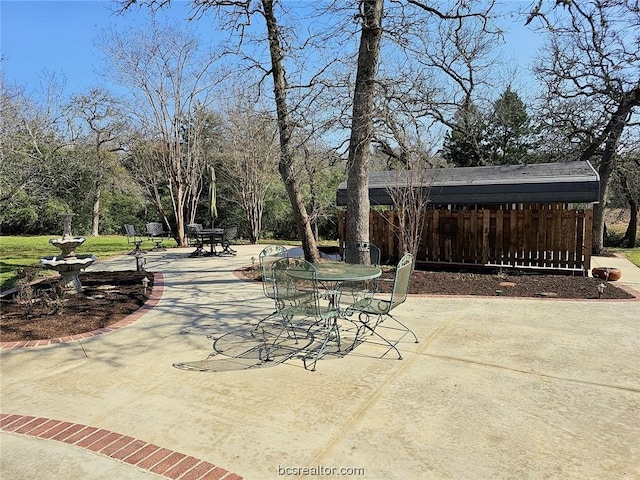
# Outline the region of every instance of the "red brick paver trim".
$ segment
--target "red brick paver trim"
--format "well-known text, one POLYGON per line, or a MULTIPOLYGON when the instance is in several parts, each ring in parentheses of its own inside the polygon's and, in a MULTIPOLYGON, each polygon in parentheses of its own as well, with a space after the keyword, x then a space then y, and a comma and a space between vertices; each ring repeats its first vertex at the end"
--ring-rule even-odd
POLYGON ((154 285, 150 296, 146 303, 135 312, 116 323, 100 329, 80 334, 56 338, 39 340, 25 341, 0 342, 0 349, 14 349, 28 347, 33 347, 46 346, 90 338, 114 331, 129 325, 138 320, 158 304, 163 295, 164 289, 164 277, 162 273, 154 272, 154 285))
POLYGON ((0 413, 0 431, 40 438, 69 444, 122 463, 126 463, 164 477, 176 480, 242 480, 242 477, 223 468, 206 461, 115 432, 85 425, 38 417, 15 414, 0 413), (69 436, 62 433, 68 432, 69 436))

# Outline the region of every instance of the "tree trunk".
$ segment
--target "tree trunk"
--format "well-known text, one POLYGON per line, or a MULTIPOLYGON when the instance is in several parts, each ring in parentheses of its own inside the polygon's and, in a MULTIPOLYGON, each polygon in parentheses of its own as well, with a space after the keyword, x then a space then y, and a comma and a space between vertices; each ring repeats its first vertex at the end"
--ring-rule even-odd
MULTIPOLYGON (((618 107, 617 111, 612 116, 601 137, 606 139, 601 161, 598 170, 600 178, 600 187, 599 202, 594 205, 593 232, 593 240, 592 253, 596 255, 602 254, 604 250, 604 241, 605 225, 604 216, 610 177, 616 166, 617 159, 616 150, 624 129, 628 122, 634 103, 624 100, 618 107)), ((583 160, 588 160, 595 152, 600 143, 594 142, 586 149, 581 158, 583 160)))
POLYGON ((630 219, 623 240, 623 244, 628 248, 635 248, 636 244, 638 223, 638 204, 633 195, 630 188, 627 177, 621 178, 621 183, 629 204, 630 210, 630 219))
POLYGON ((291 203, 296 222, 298 232, 306 260, 313 262, 318 262, 320 257, 300 188, 296 179, 293 166, 294 158, 291 146, 292 125, 289 117, 286 96, 287 85, 284 68, 282 63, 283 55, 281 47, 278 27, 273 10, 273 0, 262 0, 267 29, 270 52, 279 130, 280 146, 280 159, 278 168, 291 203))
POLYGON ((353 103, 353 112, 347 170, 347 219, 345 236, 347 244, 357 241, 369 241, 369 216, 370 204, 368 188, 368 179, 370 167, 370 152, 373 124, 373 106, 376 80, 382 33, 381 25, 384 0, 362 0, 359 5, 362 16, 361 38, 358 55, 356 80, 353 103))
POLYGON ((99 182, 96 182, 94 186, 93 204, 92 211, 92 236, 96 237, 99 236, 100 207, 101 191, 102 188, 99 182))

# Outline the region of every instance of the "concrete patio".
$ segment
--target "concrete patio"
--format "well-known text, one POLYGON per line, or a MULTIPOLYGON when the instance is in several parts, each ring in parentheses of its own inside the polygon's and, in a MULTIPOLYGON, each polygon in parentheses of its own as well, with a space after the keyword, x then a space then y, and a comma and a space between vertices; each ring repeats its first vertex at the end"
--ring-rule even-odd
MULTIPOLYGON (((412 296, 396 310, 398 318, 414 330, 421 343, 402 342, 403 361, 391 355, 379 359, 379 347, 364 343, 344 357, 319 360, 316 372, 305 371, 300 360, 291 360, 265 368, 244 369, 244 365, 221 362, 217 368, 206 369, 213 337, 250 326, 274 310, 272 301, 264 298, 260 284, 241 280, 233 271, 256 260, 263 246, 238 246, 236 257, 188 258, 192 248, 147 254, 147 270, 163 273, 164 289, 159 303, 130 325, 90 338, 37 347, 1 349, 0 440, 0 476, 4 479, 50 479, 243 478, 253 480, 313 478, 412 479, 640 479, 640 301, 624 301, 440 297, 412 296), (94 442, 71 442, 71 433, 86 432, 88 427, 111 433, 94 442), (174 364, 205 365, 201 370, 177 368, 174 364)), ((624 271, 620 282, 640 291, 640 270, 624 259, 596 257, 592 265, 616 266, 624 271)), ((134 257, 124 256, 96 263, 91 269, 135 269, 134 257)))

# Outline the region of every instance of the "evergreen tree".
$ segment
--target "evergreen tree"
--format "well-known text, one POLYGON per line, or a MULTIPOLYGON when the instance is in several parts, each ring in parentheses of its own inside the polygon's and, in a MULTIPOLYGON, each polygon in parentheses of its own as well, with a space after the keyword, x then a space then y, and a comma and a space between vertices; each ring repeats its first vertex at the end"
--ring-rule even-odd
POLYGON ((521 164, 533 161, 531 155, 534 133, 525 105, 516 92, 507 87, 506 91, 493 103, 493 109, 489 115, 482 112, 472 103, 460 109, 457 113, 450 132, 446 134, 443 147, 443 156, 449 162, 457 166, 471 166, 521 164))
POLYGON ((483 144, 483 140, 487 126, 486 125, 482 114, 473 103, 470 103, 460 109, 456 114, 454 123, 451 130, 445 136, 443 147, 443 156, 446 161, 460 167, 478 166, 486 164, 483 144))
POLYGON ((515 91, 509 86, 498 100, 494 102, 493 111, 488 123, 486 134, 484 142, 490 163, 496 165, 511 165, 527 163, 532 133, 530 118, 526 111, 526 106, 515 91))

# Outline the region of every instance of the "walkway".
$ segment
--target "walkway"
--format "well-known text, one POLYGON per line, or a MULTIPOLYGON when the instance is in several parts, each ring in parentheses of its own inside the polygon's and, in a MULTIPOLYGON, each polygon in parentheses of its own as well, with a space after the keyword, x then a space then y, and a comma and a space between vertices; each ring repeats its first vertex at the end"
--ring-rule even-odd
MULTIPOLYGON (((13 480, 38 478, 75 479, 215 478, 260 480, 305 478, 422 479, 432 478, 477 479, 548 478, 604 479, 640 477, 640 429, 637 413, 640 409, 640 341, 638 301, 579 301, 544 299, 412 297, 396 311, 416 333, 421 343, 402 343, 404 359, 378 358, 377 347, 365 344, 343 358, 320 360, 316 373, 303 370, 301 362, 290 361, 268 368, 248 369, 228 362, 224 368, 183 369, 173 365, 209 365, 213 337, 244 329, 274 309, 258 284, 240 280, 233 271, 257 258, 261 246, 239 246, 237 257, 189 258, 190 248, 148 254, 147 270, 164 273, 164 291, 157 305, 131 324, 102 335, 45 346, 1 350, 0 476, 13 480)), ((94 269, 134 269, 133 257, 121 257, 94 265, 94 269)), ((640 270, 621 261, 624 282, 640 286, 640 270)), ((597 259, 602 265, 613 266, 614 259, 597 259)))

